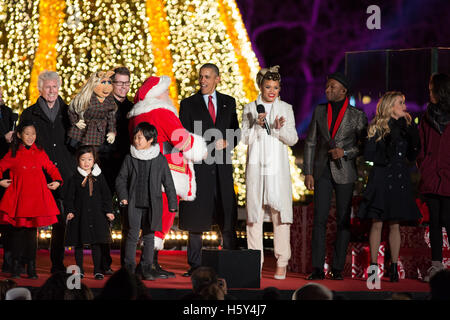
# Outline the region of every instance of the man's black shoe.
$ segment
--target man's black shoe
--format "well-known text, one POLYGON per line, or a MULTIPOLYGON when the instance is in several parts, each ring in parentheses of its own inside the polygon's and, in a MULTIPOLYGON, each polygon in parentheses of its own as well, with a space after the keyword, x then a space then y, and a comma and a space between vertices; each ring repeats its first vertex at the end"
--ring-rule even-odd
POLYGON ((184 277, 190 277, 195 270, 197 268, 190 268, 187 272, 182 275, 184 277))
POLYGON ((344 280, 343 276, 342 275, 341 271, 337 270, 332 270, 330 273, 330 279, 333 280, 344 280))
POLYGON ((156 279, 167 279, 168 277, 167 275, 159 272, 154 268, 152 268, 151 271, 152 276, 156 279))
POLYGON ((95 280, 102 280, 104 279, 104 275, 100 273, 96 273, 94 276, 95 280))
POLYGON ((307 278, 307 280, 323 280, 325 277, 325 272, 324 274, 323 270, 318 269, 314 269, 312 273, 307 278))
POLYGON ((103 271, 104 276, 105 275, 111 275, 115 272, 110 268, 103 271))
POLYGON ((152 273, 151 271, 152 271, 151 265, 147 265, 143 263, 139 263, 136 268, 136 269, 135 273, 140 276, 144 280, 150 280, 152 281, 156 280, 156 279, 152 273))
POLYGON ((175 273, 162 269, 162 267, 158 264, 153 264, 153 270, 158 274, 166 276, 164 277, 160 277, 163 278, 176 278, 175 273))

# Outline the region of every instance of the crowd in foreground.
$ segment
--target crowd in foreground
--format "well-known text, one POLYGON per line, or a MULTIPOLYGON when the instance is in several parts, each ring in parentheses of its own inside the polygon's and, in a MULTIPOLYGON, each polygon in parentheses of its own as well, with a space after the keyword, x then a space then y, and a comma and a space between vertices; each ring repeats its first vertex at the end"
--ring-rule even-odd
MULTIPOLYGON (((18 287, 16 281, 8 279, 0 281, 0 300, 126 300, 153 300, 150 291, 143 282, 141 277, 130 272, 125 268, 121 268, 110 277, 98 295, 94 295, 93 291, 82 282, 79 289, 68 289, 67 282, 70 274, 58 272, 50 276, 44 284, 32 292, 26 287, 18 287)), ((194 300, 198 301, 205 300, 239 300, 228 292, 225 279, 219 278, 214 270, 209 267, 198 267, 191 276, 192 291, 176 300, 194 300)), ((291 300, 349 300, 343 294, 332 291, 322 284, 314 282, 310 282, 292 292, 291 300)), ((450 270, 440 270, 430 280, 429 300, 450 300, 450 270)), ((261 290, 259 299, 264 301, 283 300, 282 292, 277 287, 268 287, 261 290)), ((388 300, 414 300, 410 293, 402 292, 394 292, 388 300)))

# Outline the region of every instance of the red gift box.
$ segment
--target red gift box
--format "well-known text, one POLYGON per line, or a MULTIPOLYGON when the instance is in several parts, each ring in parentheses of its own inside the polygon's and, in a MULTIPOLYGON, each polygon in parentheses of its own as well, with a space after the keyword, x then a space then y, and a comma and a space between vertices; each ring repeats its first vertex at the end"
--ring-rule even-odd
MULTIPOLYGON (((400 278, 420 278, 424 276, 431 265, 431 255, 429 237, 429 227, 419 226, 400 226, 401 238, 401 248, 398 266, 400 278)), ((312 264, 311 245, 314 211, 313 203, 307 206, 294 206, 293 224, 291 226, 291 257, 288 267, 290 271, 306 274, 312 272, 312 264)), ((355 278, 363 278, 367 276, 367 268, 370 263, 370 256, 367 242, 367 235, 369 231, 370 223, 355 218, 354 213, 358 211, 359 200, 355 198, 353 202, 352 210, 351 231, 353 236, 362 239, 366 242, 350 243, 343 274, 345 276, 351 276, 355 278)), ((326 256, 324 268, 326 272, 332 259, 337 227, 336 222, 336 208, 334 200, 331 205, 326 234, 326 256)), ((443 264, 450 268, 450 248, 448 236, 443 228, 443 264)), ((384 271, 384 251, 378 261, 380 273, 384 271)), ((387 239, 388 227, 383 228, 382 240, 387 239)), ((387 250, 387 243, 382 250, 387 250)))
MULTIPOLYGON (((448 236, 446 232, 445 228, 442 228, 443 236, 443 249, 450 249, 450 246, 448 236)), ((424 237, 426 244, 431 248, 429 233, 429 227, 426 227, 424 237)))
MULTIPOLYGON (((427 270, 431 265, 431 249, 429 235, 429 227, 419 226, 420 227, 400 226, 401 240, 401 248, 400 250, 398 266, 400 277, 402 279, 406 278, 421 279, 427 274, 427 270)), ((447 268, 450 267, 450 251, 449 242, 447 234, 443 227, 443 263, 447 268)))
MULTIPOLYGON (((352 261, 352 272, 351 274, 352 278, 360 278, 367 279, 367 272, 370 265, 370 246, 366 243, 351 243, 352 261)), ((379 248, 377 261, 378 267, 378 273, 379 277, 383 277, 385 270, 384 262, 385 254, 385 244, 381 243, 379 248)))

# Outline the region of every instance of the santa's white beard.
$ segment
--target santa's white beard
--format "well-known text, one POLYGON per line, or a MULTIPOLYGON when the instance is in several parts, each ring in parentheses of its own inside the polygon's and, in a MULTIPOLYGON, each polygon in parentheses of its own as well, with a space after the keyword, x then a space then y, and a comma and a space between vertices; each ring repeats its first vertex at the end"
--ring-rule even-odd
POLYGON ((167 96, 167 97, 160 99, 162 98, 158 98, 156 99, 160 100, 165 103, 172 107, 174 107, 174 104, 171 98, 167 96))

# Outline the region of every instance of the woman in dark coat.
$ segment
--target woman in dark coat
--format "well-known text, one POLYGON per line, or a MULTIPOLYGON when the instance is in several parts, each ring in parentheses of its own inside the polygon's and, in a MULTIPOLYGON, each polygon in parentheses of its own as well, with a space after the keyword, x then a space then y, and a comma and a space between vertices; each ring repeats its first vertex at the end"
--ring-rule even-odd
MULTIPOLYGON (((15 122, 18 118, 18 115, 12 112, 12 110, 7 106, 5 104, 3 100, 3 91, 0 86, 0 159, 4 157, 8 151, 12 140, 13 130, 15 122)), ((4 251, 3 258, 2 272, 8 273, 12 264, 11 257, 11 237, 7 235, 10 230, 11 226, 7 225, 0 225, 0 234, 2 234, 1 241, 2 242, 4 251)), ((0 178, 9 179, 9 170, 0 178)), ((0 188, 0 199, 2 198, 5 190, 4 188, 0 188)))
POLYGON ((422 146, 417 159, 417 162, 421 176, 419 184, 419 191, 424 197, 430 212, 430 240, 432 259, 432 264, 425 279, 426 282, 437 272, 444 268, 442 261, 442 248, 443 240, 442 227, 445 227, 447 234, 450 234, 450 79, 449 75, 443 74, 436 74, 432 76, 429 84, 430 94, 430 101, 425 114, 421 120, 419 126, 419 130, 422 146))
POLYGON ((111 243, 110 221, 114 219, 112 212, 112 198, 106 180, 96 162, 96 155, 94 147, 90 146, 83 146, 77 151, 78 167, 78 171, 68 182, 65 201, 65 211, 67 215, 66 242, 66 246, 75 246, 75 256, 76 262, 80 269, 80 273, 84 276, 83 265, 83 245, 87 244, 91 245, 95 279, 101 280, 104 278, 101 267, 102 255, 102 244, 111 243))
MULTIPOLYGON (((364 153, 365 160, 373 162, 373 168, 370 173, 367 185, 358 214, 360 218, 373 219, 369 237, 371 257, 371 266, 377 266, 377 259, 383 222, 389 222, 389 243, 391 254, 391 262, 389 273, 391 282, 398 282, 397 264, 401 241, 399 225, 399 221, 412 221, 420 219, 421 215, 413 197, 407 160, 414 161, 420 149, 420 141, 417 128, 411 121, 411 116, 406 112, 405 99, 401 92, 387 92, 380 100, 377 106, 376 114, 368 130, 368 139, 364 153)), ((378 272, 376 267, 370 269, 368 273, 378 272)))

